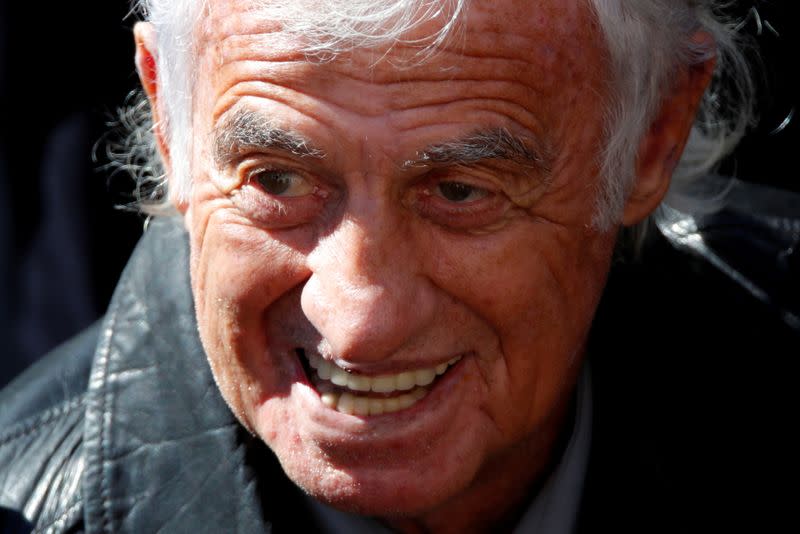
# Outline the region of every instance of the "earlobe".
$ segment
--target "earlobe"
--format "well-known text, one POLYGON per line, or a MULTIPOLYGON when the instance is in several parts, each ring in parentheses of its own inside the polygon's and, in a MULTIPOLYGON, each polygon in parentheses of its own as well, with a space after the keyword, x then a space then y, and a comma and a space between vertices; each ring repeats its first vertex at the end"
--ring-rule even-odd
MULTIPOLYGON (((636 181, 627 199, 622 222, 626 226, 634 225, 642 221, 656 209, 668 191, 672 174, 679 162, 694 123, 698 108, 714 72, 715 59, 711 58, 700 63, 692 64, 676 75, 677 80, 672 90, 663 101, 660 109, 648 132, 640 143, 636 167, 636 181)), ((702 34, 694 39, 713 39, 707 34, 702 34)))

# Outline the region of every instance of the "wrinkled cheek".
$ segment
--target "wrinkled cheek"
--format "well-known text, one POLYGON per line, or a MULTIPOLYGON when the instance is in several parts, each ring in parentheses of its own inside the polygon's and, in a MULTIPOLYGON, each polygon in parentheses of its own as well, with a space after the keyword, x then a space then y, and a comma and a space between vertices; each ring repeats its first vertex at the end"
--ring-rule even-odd
POLYGON ((192 286, 200 338, 214 377, 223 396, 239 419, 247 426, 251 427, 248 407, 252 405, 250 397, 255 392, 252 365, 247 356, 253 351, 247 349, 248 342, 246 332, 259 332, 258 328, 247 327, 247 313, 242 305, 241 294, 242 288, 233 283, 234 277, 224 252, 215 242, 207 242, 203 244, 193 243, 192 256, 192 286))
POLYGON ((582 257, 577 253, 554 259, 539 261, 539 270, 531 266, 535 283, 517 288, 516 293, 506 295, 510 302, 517 302, 517 306, 506 310, 506 317, 514 318, 501 324, 500 328, 511 391, 518 408, 512 417, 524 420, 526 424, 520 424, 518 419, 510 425, 520 428, 547 427, 553 414, 559 414, 572 391, 584 359, 588 334, 605 278, 605 257, 582 257), (598 267, 586 268, 590 262, 598 267))
MULTIPOLYGON (((270 265, 266 255, 259 253, 256 236, 248 235, 248 229, 240 229, 224 224, 209 225, 203 236, 203 241, 193 243, 193 275, 192 279, 198 318, 201 330, 218 333, 229 345, 246 334, 260 331, 259 318, 263 309, 270 301, 268 290, 271 277, 265 266, 270 265)), ((231 350, 233 346, 224 346, 225 350, 231 350)))

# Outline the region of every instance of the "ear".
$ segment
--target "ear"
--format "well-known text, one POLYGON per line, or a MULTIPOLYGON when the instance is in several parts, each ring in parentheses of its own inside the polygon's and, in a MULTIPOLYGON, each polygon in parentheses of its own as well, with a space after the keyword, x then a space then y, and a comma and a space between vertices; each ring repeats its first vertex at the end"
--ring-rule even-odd
MULTIPOLYGON (((154 27, 149 22, 138 22, 134 27, 134 34, 136 50, 135 57, 136 68, 145 93, 149 101, 157 147, 162 160, 167 177, 171 176, 171 162, 167 131, 167 125, 164 120, 165 114, 162 107, 156 50, 156 33, 154 27)), ((186 202, 178 199, 176 195, 170 195, 172 202, 181 213, 185 214, 187 207, 186 202)))
MULTIPOLYGON (((669 187, 672 174, 678 163, 687 141, 701 100, 713 75, 715 64, 715 58, 710 58, 702 62, 694 64, 675 73, 673 87, 662 103, 659 111, 639 147, 636 169, 636 181, 627 199, 622 222, 627 226, 637 224, 646 218, 661 202, 669 187)), ((706 45, 713 50, 713 38, 705 33, 699 33, 692 38, 699 44, 706 45)))

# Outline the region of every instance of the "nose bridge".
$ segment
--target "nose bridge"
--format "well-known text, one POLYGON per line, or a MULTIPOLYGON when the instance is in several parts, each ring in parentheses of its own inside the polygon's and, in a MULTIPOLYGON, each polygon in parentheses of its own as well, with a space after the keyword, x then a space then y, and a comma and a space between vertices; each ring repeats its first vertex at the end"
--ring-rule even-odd
MULTIPOLYGON (((387 249, 391 244, 391 233, 378 216, 373 219, 348 217, 344 219, 323 246, 331 250, 321 250, 322 263, 324 268, 343 271, 338 273, 342 280, 351 283, 356 287, 366 289, 377 282, 379 287, 381 278, 385 278, 384 270, 390 253, 387 249)), ((384 284, 390 282, 385 279, 384 284)))
POLYGON ((309 256, 309 267, 312 273, 304 288, 301 301, 304 313, 328 343, 335 357, 354 362, 377 360, 388 357, 416 334, 428 320, 433 305, 425 279, 418 271, 411 244, 404 236, 400 226, 380 217, 375 216, 368 218, 344 218, 332 233, 321 240, 309 256))

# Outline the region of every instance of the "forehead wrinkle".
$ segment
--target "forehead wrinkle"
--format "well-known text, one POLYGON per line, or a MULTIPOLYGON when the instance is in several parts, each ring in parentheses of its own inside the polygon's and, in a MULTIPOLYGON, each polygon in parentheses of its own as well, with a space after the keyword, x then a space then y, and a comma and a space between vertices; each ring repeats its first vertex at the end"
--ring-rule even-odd
POLYGON ((399 84, 391 90, 391 103, 393 111, 404 111, 424 108, 485 103, 482 105, 494 108, 503 107, 517 111, 524 115, 536 117, 537 124, 543 117, 536 116, 542 111, 532 103, 547 97, 546 91, 514 81, 497 80, 487 81, 473 80, 456 80, 448 82, 423 82, 399 84), (536 114, 531 110, 536 108, 536 114))
POLYGON ((279 41, 278 37, 272 35, 256 34, 236 34, 227 36, 217 41, 217 62, 221 64, 250 59, 255 59, 260 61, 281 62, 308 63, 307 58, 293 43, 279 41))
MULTIPOLYGON (((523 101, 533 95, 545 97, 555 83, 550 76, 525 76, 521 79, 521 70, 533 70, 533 63, 511 64, 506 60, 469 58, 469 64, 453 68, 435 68, 442 55, 416 68, 390 69, 388 74, 379 69, 359 67, 361 56, 358 52, 347 53, 347 58, 319 64, 288 56, 266 54, 247 46, 243 46, 216 68, 218 78, 231 71, 237 77, 247 76, 253 79, 270 80, 272 84, 280 86, 292 85, 293 89, 311 95, 321 96, 327 101, 344 108, 358 107, 358 113, 373 116, 382 114, 388 109, 394 110, 442 103, 442 99, 486 96, 492 98, 511 90, 513 96, 507 98, 523 101), (352 99, 353 87, 337 93, 336 88, 356 83, 359 91, 363 91, 364 98, 352 99)), ((446 55, 460 56, 448 51, 446 55)))
POLYGON ((519 164, 537 169, 547 174, 551 168, 551 157, 548 150, 541 146, 533 148, 521 138, 513 134, 506 128, 500 127, 475 131, 462 138, 430 145, 418 153, 416 159, 405 162, 403 166, 407 168, 411 167, 435 165, 471 165, 488 159, 511 161, 519 164))
POLYGON ((319 120, 315 113, 309 113, 309 109, 300 110, 304 103, 296 100, 297 94, 306 99, 305 107, 310 109, 333 108, 337 111, 374 117, 384 114, 387 104, 391 102, 391 95, 382 94, 383 84, 361 80, 353 75, 334 69, 332 63, 320 65, 303 61, 292 61, 276 62, 258 59, 243 59, 226 63, 218 68, 213 89, 213 98, 218 101, 231 93, 235 87, 244 86, 252 88, 253 96, 259 96, 284 103, 289 107, 319 120))
POLYGON ((525 98, 540 94, 532 87, 513 81, 498 81, 462 80, 445 82, 435 81, 370 83, 334 70, 326 71, 300 64, 274 64, 257 61, 246 61, 221 67, 221 73, 234 69, 231 76, 220 76, 232 79, 216 90, 216 100, 221 100, 225 94, 235 97, 248 96, 262 97, 284 104, 293 109, 305 107, 301 112, 329 126, 344 114, 372 118, 391 115, 393 125, 405 129, 415 126, 418 121, 426 122, 433 116, 431 112, 440 112, 454 116, 465 106, 476 105, 486 110, 506 116, 514 122, 525 116, 525 128, 546 131, 542 118, 526 106, 525 98), (303 102, 303 98, 309 106, 297 106, 303 102), (241 88, 245 89, 246 95, 241 95, 241 88))
MULTIPOLYGON (((232 114, 241 109, 250 109, 244 106, 259 106, 261 101, 268 101, 270 105, 267 111, 257 113, 268 117, 278 113, 282 109, 288 110, 296 120, 300 117, 315 127, 315 135, 325 131, 331 132, 336 131, 340 124, 348 118, 361 117, 370 117, 369 114, 357 113, 347 109, 332 101, 324 101, 307 92, 300 90, 296 86, 288 87, 261 80, 248 80, 234 83, 223 91, 217 99, 219 108, 215 113, 217 118, 232 114), (249 104, 242 104, 245 99, 249 104)), ((320 152, 325 152, 321 147, 326 145, 326 141, 321 139, 317 142, 306 141, 307 145, 320 152)), ((326 152, 322 157, 328 157, 326 152)))
POLYGON ((238 109, 224 119, 221 124, 214 129, 214 154, 215 164, 221 168, 228 164, 235 155, 248 150, 276 150, 290 153, 299 157, 311 157, 320 159, 325 157, 325 153, 321 150, 314 148, 308 140, 296 131, 280 127, 267 117, 260 113, 250 110, 238 109))
MULTIPOLYGON (((506 54, 498 53, 493 46, 476 51, 469 49, 441 49, 432 57, 423 62, 409 66, 392 68, 377 68, 373 49, 358 49, 337 55, 332 61, 318 62, 307 57, 299 50, 299 42, 281 40, 282 33, 275 33, 236 35, 225 36, 221 41, 219 64, 243 60, 261 60, 267 62, 301 63, 311 67, 320 67, 329 74, 336 72, 349 78, 375 84, 386 84, 423 81, 473 81, 480 78, 479 73, 491 74, 491 78, 497 81, 519 82, 520 71, 551 72, 553 65, 553 52, 559 52, 555 45, 549 46, 535 40, 515 40, 517 45, 506 54), (536 55, 522 52, 542 48, 550 52, 541 58, 536 55), (493 50, 492 54, 485 54, 486 50, 493 50), (463 65, 464 60, 468 61, 469 65, 463 65)), ((527 81, 542 82, 542 76, 536 76, 527 81)), ((403 44, 398 44, 391 50, 396 51, 403 48, 403 44)))
MULTIPOLYGON (((545 126, 545 119, 515 100, 495 97, 489 98, 475 97, 443 100, 434 104, 417 107, 402 108, 393 112, 392 117, 392 124, 401 131, 408 131, 427 125, 434 114, 438 113, 446 117, 458 117, 457 121, 452 119, 448 123, 473 124, 472 131, 488 130, 492 127, 480 128, 480 124, 497 124, 499 128, 505 125, 516 124, 534 134, 525 136, 528 139, 537 139, 549 130, 545 126), (486 120, 500 121, 493 123, 486 120)), ((547 145, 542 141, 536 141, 534 146, 539 154, 543 156, 551 152, 543 148, 547 145)))

